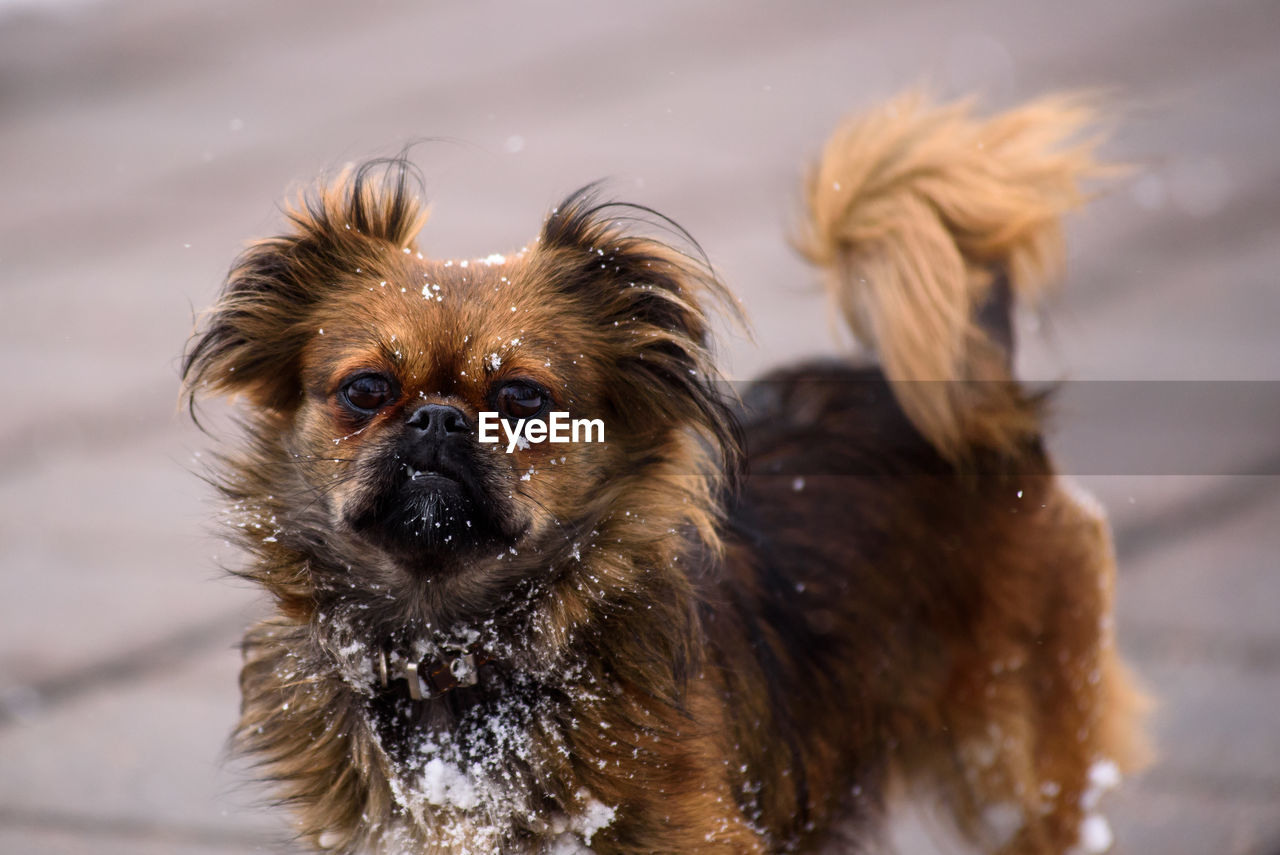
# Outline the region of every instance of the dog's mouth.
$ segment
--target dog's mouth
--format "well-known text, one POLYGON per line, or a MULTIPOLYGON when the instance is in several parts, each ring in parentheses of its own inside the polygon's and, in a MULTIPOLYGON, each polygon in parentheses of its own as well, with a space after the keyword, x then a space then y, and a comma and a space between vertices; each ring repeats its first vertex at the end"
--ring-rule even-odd
MULTIPOLYGON (((446 463, 437 462, 432 465, 422 466, 406 463, 401 468, 401 482, 399 486, 399 500, 411 507, 418 507, 425 521, 439 528, 442 521, 437 518, 441 512, 470 514, 466 522, 476 523, 473 517, 481 513, 481 506, 485 492, 482 485, 466 473, 446 463)), ((405 523, 413 521, 402 519, 405 523)))
POLYGON ((438 469, 419 469, 406 465, 405 469, 410 482, 414 482, 421 487, 429 487, 437 483, 462 484, 458 476, 454 474, 438 469))
POLYGON ((435 572, 474 553, 476 549, 509 540, 500 522, 511 515, 504 512, 499 492, 488 488, 482 473, 471 472, 449 460, 401 460, 391 471, 383 470, 377 486, 358 507, 351 509, 345 520, 354 532, 414 572, 435 572))

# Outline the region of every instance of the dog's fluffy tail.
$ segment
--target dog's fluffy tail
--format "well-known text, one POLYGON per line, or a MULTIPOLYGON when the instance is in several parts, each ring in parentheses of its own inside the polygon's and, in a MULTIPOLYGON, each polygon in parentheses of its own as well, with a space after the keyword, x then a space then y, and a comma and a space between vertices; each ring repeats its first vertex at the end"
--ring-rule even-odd
POLYGON ((807 220, 797 241, 802 254, 826 271, 829 292, 857 336, 876 352, 897 399, 914 425, 946 457, 959 461, 975 448, 1010 450, 1039 430, 1035 406, 1012 381, 1011 302, 1037 297, 1061 265, 1061 216, 1085 200, 1082 182, 1107 172, 1092 155, 1096 140, 1080 138, 1096 117, 1086 99, 1074 96, 1047 97, 988 119, 974 118, 969 101, 937 107, 918 94, 908 94, 843 124, 833 135, 807 182, 807 220))

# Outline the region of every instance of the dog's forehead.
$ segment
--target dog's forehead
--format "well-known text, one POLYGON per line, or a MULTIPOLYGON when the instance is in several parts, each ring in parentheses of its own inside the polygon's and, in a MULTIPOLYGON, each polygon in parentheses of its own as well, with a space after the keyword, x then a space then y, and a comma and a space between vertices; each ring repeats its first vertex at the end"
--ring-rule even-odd
POLYGON ((500 332, 503 327, 514 327, 515 318, 508 319, 494 310, 502 303, 511 301, 511 278, 491 265, 473 265, 468 262, 422 260, 406 261, 374 271, 362 270, 338 284, 333 299, 320 304, 317 321, 326 321, 332 333, 358 338, 361 331, 396 336, 398 340, 417 339, 416 344, 452 345, 455 331, 463 337, 484 332, 500 332))
POLYGON ((574 326, 569 307, 556 297, 560 296, 535 280, 536 275, 522 255, 510 258, 496 254, 479 260, 421 260, 399 275, 400 282, 377 287, 391 301, 386 309, 392 325, 402 327, 402 338, 434 349, 447 348, 457 352, 487 352, 497 345, 512 342, 552 344, 556 335, 574 326))
POLYGON ((568 368, 583 346, 580 340, 589 327, 586 319, 575 317, 574 308, 519 257, 491 256, 487 259, 460 261, 408 258, 393 268, 369 275, 367 271, 343 284, 339 295, 320 309, 306 362, 331 374, 384 365, 394 370, 407 384, 431 386, 478 382, 491 375, 516 370, 568 368))

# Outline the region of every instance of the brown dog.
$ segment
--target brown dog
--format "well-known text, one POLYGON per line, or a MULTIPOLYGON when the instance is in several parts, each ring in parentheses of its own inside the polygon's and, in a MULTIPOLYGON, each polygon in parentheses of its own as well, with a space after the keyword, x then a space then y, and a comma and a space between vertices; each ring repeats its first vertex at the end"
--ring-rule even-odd
POLYGON ((642 208, 600 203, 582 190, 558 206, 528 250, 466 263, 423 258, 412 242, 424 219, 404 160, 367 164, 301 200, 287 234, 256 243, 241 257, 185 356, 188 395, 235 393, 247 401, 247 446, 227 458, 221 484, 252 562, 244 572, 274 596, 278 613, 247 634, 238 745, 260 762, 311 845, 347 852, 775 852, 872 843, 886 792, 896 781, 946 805, 969 840, 992 853, 1057 853, 1106 844, 1106 824, 1091 814, 1099 790, 1137 758, 1134 694, 1111 642, 1112 553, 1105 521, 1055 476, 1039 440, 1040 403, 1011 378, 1011 298, 1032 295, 1054 265, 1061 213, 1081 202, 1079 182, 1097 172, 1088 144, 1069 145, 1089 113, 1068 99, 1046 100, 986 121, 907 97, 838 131, 811 177, 802 251, 826 271, 836 305, 881 361, 878 369, 836 363, 779 370, 730 403, 709 356, 706 304, 726 296, 705 263, 630 226, 642 208), (588 433, 557 443, 556 429, 576 422, 588 433))

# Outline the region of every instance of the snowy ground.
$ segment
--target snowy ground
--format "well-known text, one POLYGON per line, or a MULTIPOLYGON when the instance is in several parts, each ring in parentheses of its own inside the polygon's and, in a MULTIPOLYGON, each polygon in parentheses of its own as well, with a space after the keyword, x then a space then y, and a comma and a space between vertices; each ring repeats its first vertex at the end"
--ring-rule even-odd
POLYGON ((214 853, 290 851, 278 815, 251 810, 255 795, 222 760, 222 743, 237 710, 235 639, 255 608, 253 594, 219 575, 235 554, 206 533, 211 496, 188 470, 205 441, 176 412, 176 363, 196 308, 208 303, 241 242, 278 224, 274 204, 285 189, 352 158, 393 151, 414 138, 435 205, 424 248, 437 255, 482 256, 520 246, 560 195, 603 176, 617 194, 669 213, 696 235, 755 320, 756 342, 727 341, 736 376, 796 355, 833 349, 820 302, 780 237, 796 205, 799 168, 841 114, 923 80, 946 96, 981 89, 995 106, 1054 87, 1107 87, 1124 113, 1110 153, 1143 168, 1074 227, 1070 284, 1048 327, 1026 331, 1025 371, 1036 377, 1201 383, 1077 384, 1067 391, 1055 444, 1111 511, 1120 544, 1120 640, 1161 702, 1154 723, 1162 760, 1108 803, 1120 853, 1280 853, 1280 524, 1280 382, 1280 368, 1280 144, 1280 10, 1270 1, 1207 4, 1199 0, 1033 4, 977 0, 925 3, 509 3, 159 2, 0 1, 0 358, 8 371, 0 434, 0 851, 8 853, 214 853))

